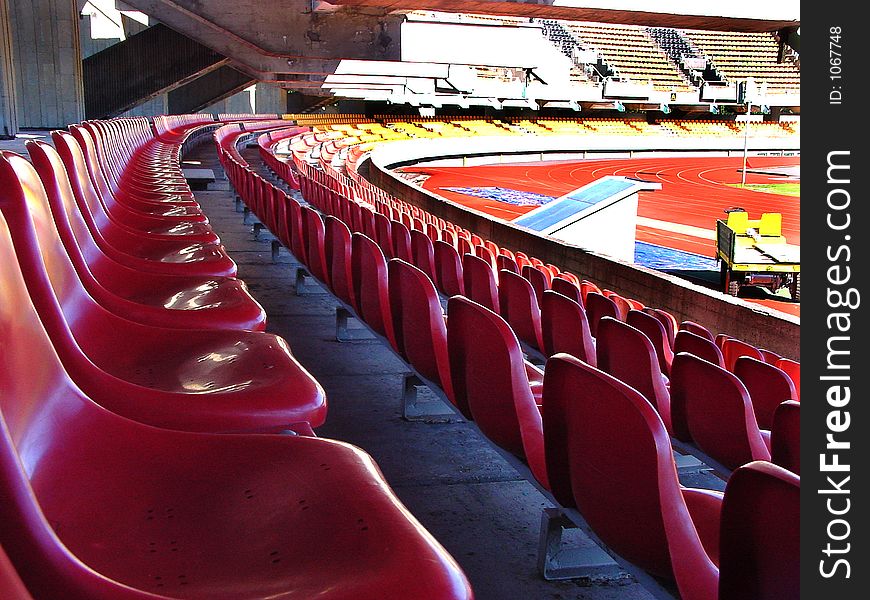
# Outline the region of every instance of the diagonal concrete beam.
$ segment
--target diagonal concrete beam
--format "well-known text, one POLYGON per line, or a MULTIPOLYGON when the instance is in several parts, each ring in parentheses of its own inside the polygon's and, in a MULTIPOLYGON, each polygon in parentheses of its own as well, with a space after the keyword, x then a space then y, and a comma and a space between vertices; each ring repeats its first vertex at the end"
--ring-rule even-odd
POLYGON ((211 1, 185 0, 125 0, 126 4, 145 13, 170 27, 232 59, 236 67, 262 80, 274 79, 280 73, 313 74, 330 74, 341 58, 398 60, 401 16, 389 14, 379 9, 355 9, 335 14, 312 12, 309 0, 282 0, 278 2, 262 2, 258 0, 211 1))

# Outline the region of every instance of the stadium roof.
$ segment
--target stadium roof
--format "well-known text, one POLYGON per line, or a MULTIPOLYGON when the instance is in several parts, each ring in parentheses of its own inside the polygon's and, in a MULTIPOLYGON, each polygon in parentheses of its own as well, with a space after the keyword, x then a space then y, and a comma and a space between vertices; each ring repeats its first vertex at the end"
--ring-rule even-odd
POLYGON ((774 0, 766 2, 755 0, 735 0, 713 3, 694 0, 670 0, 654 3, 642 0, 329 0, 333 5, 379 7, 392 10, 423 10, 546 18, 681 28, 736 31, 772 31, 800 25, 800 3, 796 0, 774 0))

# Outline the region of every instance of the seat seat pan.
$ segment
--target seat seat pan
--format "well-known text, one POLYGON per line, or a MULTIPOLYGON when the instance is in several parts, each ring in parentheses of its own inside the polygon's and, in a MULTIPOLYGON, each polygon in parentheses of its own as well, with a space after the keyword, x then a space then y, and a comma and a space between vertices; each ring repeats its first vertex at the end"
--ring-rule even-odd
POLYGON ((123 298, 134 304, 125 306, 128 310, 124 316, 146 324, 195 329, 242 329, 261 330, 265 328, 266 315, 262 307, 249 294, 246 286, 241 280, 229 278, 223 279, 188 279, 167 277, 154 276, 147 280, 148 285, 137 286, 135 281, 126 282, 127 289, 120 291, 123 298))
POLYGON ((86 353, 102 370, 117 378, 149 389, 178 394, 193 394, 199 397, 188 402, 190 409, 197 402, 207 411, 211 403, 218 405, 239 403, 238 410, 255 413, 286 412, 286 422, 310 421, 314 428, 322 424, 326 410, 322 392, 314 380, 294 358, 282 338, 262 332, 211 330, 173 330, 149 327, 129 328, 128 333, 140 332, 126 343, 124 353, 117 350, 118 339, 103 336, 90 340, 81 340, 86 353))
MULTIPOLYGON (((470 598, 467 583, 452 559, 398 502, 369 455, 345 443, 306 437, 266 435, 226 436, 172 432, 117 419, 103 426, 67 432, 64 447, 54 445, 53 452, 65 454, 45 461, 33 483, 44 512, 62 542, 83 564, 113 581, 163 597, 196 597, 216 600, 250 598, 361 600, 388 598, 441 599, 470 598), (63 493, 39 492, 51 480, 50 490, 63 493), (103 507, 95 520, 93 507, 103 507)), ((107 419, 91 414, 94 424, 107 419)))

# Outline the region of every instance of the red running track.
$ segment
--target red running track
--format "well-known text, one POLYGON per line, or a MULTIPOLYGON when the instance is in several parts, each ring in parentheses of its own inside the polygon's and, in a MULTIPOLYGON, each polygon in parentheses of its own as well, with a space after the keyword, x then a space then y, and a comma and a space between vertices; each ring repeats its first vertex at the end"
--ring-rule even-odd
MULTIPOLYGON (((715 253, 715 220, 723 217, 727 208, 739 206, 747 210, 752 218, 758 218, 762 212, 777 212, 783 215, 783 233, 791 244, 800 245, 799 218, 799 197, 739 189, 724 184, 740 184, 742 157, 658 157, 652 158, 618 159, 463 167, 407 167, 401 170, 429 175, 423 187, 448 199, 505 220, 511 220, 531 210, 534 206, 517 206, 440 189, 446 187, 501 187, 558 197, 605 175, 620 175, 661 183, 663 189, 653 192, 642 192, 639 196, 638 215, 642 220, 637 229, 637 240, 713 257, 715 253)), ((800 157, 753 157, 748 161, 751 169, 800 165, 800 157)), ((798 182, 781 176, 748 173, 747 184, 798 182)))

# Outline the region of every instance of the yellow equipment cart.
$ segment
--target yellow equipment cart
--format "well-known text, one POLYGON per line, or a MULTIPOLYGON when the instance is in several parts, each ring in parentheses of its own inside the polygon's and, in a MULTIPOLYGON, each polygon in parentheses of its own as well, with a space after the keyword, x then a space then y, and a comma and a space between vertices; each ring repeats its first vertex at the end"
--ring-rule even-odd
POLYGON ((790 297, 794 301, 800 301, 800 247, 788 243, 781 233, 781 213, 763 213, 760 219, 751 220, 744 209, 731 209, 726 220, 717 220, 717 258, 720 262, 722 291, 736 296, 743 286, 757 286, 766 288, 777 295, 790 297))

